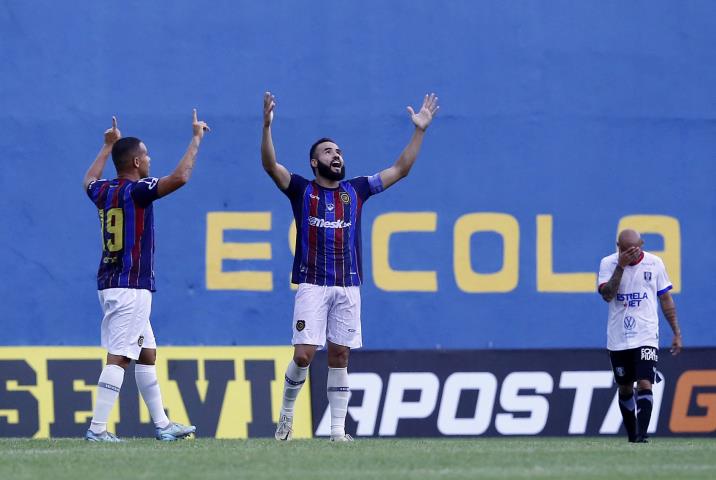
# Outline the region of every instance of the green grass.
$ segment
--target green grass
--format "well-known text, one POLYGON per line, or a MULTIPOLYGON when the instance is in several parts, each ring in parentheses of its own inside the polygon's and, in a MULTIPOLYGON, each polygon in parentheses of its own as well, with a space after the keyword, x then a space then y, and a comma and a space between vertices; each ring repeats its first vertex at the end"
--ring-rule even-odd
POLYGON ((268 439, 234 440, 199 439, 172 443, 163 443, 146 439, 129 440, 121 444, 91 444, 79 439, 38 440, 20 439, 0 439, 0 479, 86 479, 109 478, 142 479, 237 479, 241 478, 260 479, 401 479, 550 478, 590 479, 594 478, 615 479, 625 477, 653 479, 716 478, 716 439, 653 439, 651 444, 629 444, 622 438, 482 438, 478 439, 403 439, 399 440, 360 439, 351 444, 333 444, 324 439, 298 440, 283 445, 268 439))

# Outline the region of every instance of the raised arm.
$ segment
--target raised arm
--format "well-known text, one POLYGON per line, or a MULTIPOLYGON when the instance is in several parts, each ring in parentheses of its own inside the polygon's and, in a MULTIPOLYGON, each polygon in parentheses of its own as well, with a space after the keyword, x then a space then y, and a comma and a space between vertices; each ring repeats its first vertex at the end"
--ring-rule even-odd
POLYGON ((90 166, 85 175, 83 184, 85 191, 90 183, 100 178, 104 169, 107 160, 111 153, 114 143, 121 138, 121 133, 117 127, 117 120, 115 116, 112 117, 112 127, 104 132, 104 144, 93 162, 90 166))
POLYGON ((205 133, 211 130, 204 121, 199 121, 197 115, 197 110, 194 108, 192 126, 193 132, 193 136, 185 153, 172 173, 159 179, 157 187, 158 196, 163 197, 175 191, 187 183, 191 176, 194 166, 199 147, 205 133))
POLYGON ((420 151, 425 132, 439 108, 438 103, 438 99, 434 93, 425 96, 423 103, 417 114, 410 105, 407 109, 416 128, 408 144, 401 153, 394 165, 380 172, 380 177, 385 190, 401 179, 408 175, 420 151))
POLYGON ((285 190, 288 188, 290 181, 290 174, 286 168, 277 162, 271 134, 271 126, 273 119, 275 104, 275 97, 269 92, 264 93, 263 124, 261 151, 262 166, 280 189, 285 190))
POLYGON ((599 293, 606 302, 611 302, 618 292, 619 287, 624 270, 626 266, 635 261, 639 258, 640 251, 639 247, 632 247, 619 253, 618 263, 609 281, 603 285, 600 286, 599 293))
POLYGON ((677 317, 675 304, 670 292, 666 291, 659 298, 661 309, 671 328, 674 335, 671 348, 672 355, 676 355, 681 352, 682 346, 682 340, 680 326, 677 317))

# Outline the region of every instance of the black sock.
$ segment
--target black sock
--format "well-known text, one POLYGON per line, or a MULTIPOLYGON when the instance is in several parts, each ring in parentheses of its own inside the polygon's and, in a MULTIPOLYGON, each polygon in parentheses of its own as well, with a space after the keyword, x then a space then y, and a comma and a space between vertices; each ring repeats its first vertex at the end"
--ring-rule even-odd
POLYGON ((619 394, 619 406, 623 419, 623 423, 627 432, 628 438, 631 441, 635 440, 637 432, 636 402, 634 393, 626 396, 619 394))
POLYGON ((639 435, 643 437, 647 437, 647 433, 652 411, 653 403, 653 397, 652 390, 648 389, 649 390, 642 390, 638 391, 637 407, 638 429, 639 435))

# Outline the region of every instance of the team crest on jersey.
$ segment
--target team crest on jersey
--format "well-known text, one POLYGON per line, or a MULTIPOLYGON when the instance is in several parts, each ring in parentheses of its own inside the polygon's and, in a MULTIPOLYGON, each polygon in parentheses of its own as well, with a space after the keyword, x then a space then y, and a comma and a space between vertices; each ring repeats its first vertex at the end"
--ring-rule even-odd
POLYGON ((345 204, 349 204, 350 202, 350 198, 349 194, 345 192, 341 192, 340 194, 340 198, 343 203, 345 204))
POLYGON ((630 316, 626 316, 624 319, 624 326, 625 330, 631 330, 635 328, 636 324, 636 320, 634 317, 630 316))
POLYGON ((305 328, 305 321, 303 320, 298 320, 296 323, 296 330, 299 332, 303 331, 305 328))
POLYGON ((616 367, 615 372, 617 376, 622 377, 625 375, 625 371, 623 367, 616 367))
POLYGON ((644 274, 644 278, 647 282, 651 281, 652 275, 652 273, 648 271, 645 271, 644 274))
POLYGON ((326 208, 329 212, 334 210, 335 206, 335 205, 331 203, 327 203, 326 206, 326 208))
POLYGON ((137 343, 139 347, 142 347, 144 339, 144 336, 139 336, 137 343))

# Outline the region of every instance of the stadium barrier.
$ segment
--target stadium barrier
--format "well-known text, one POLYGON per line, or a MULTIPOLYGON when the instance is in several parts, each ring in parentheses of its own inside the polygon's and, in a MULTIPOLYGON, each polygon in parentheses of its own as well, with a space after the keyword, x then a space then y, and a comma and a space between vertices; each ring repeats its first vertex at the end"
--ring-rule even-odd
MULTIPOLYGON (((553 436, 622 434, 623 430, 609 358, 606 350, 583 350, 357 351, 352 353, 349 379, 352 392, 348 410, 347 431, 358 436, 405 437, 536 435, 553 436)), ((716 432, 716 349, 690 349, 675 357, 662 349, 657 368, 664 380, 654 385, 654 407, 649 431, 659 436, 712 435, 716 432)), ((317 437, 330 434, 330 418, 325 392, 326 369, 320 367, 326 362, 324 354, 315 360, 311 371, 313 428, 317 437)))
MULTIPOLYGON (((536 435, 557 436, 582 435, 611 435, 620 433, 621 421, 608 356, 604 350, 353 351, 349 377, 352 393, 348 410, 347 431, 360 437, 406 437, 536 435)), ((285 367, 291 358, 292 348, 285 347, 164 347, 156 363, 165 406, 171 419, 197 425, 198 437, 237 438, 272 437, 281 400, 285 367)), ((90 420, 97 379, 103 364, 104 350, 92 347, 1 347, 0 352, 0 437, 82 437, 90 420)), ((690 349, 675 358, 663 351, 657 368, 664 380, 654 386, 654 409, 649 431, 659 436, 712 435, 716 432, 716 349, 690 349)), ((326 354, 319 352, 296 406, 294 438, 328 435, 330 418, 325 392, 326 354)), ((131 367, 125 378, 118 403, 107 427, 121 436, 152 436, 153 430, 147 409, 139 398, 131 367)))
MULTIPOLYGON (((284 371, 292 355, 292 347, 164 347, 159 350, 157 370, 165 407, 171 420, 198 425, 197 437, 239 438, 272 436, 282 396, 284 371)), ((92 415, 96 383, 102 368, 105 353, 100 347, 0 347, 0 437, 81 437, 87 429, 92 415)), ((154 435, 149 414, 137 391, 132 365, 125 376, 118 403, 109 420, 108 429, 124 437, 154 435)), ((297 400, 294 438, 311 437, 310 398, 307 394, 297 400)))

